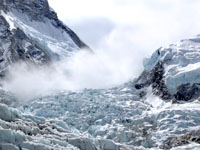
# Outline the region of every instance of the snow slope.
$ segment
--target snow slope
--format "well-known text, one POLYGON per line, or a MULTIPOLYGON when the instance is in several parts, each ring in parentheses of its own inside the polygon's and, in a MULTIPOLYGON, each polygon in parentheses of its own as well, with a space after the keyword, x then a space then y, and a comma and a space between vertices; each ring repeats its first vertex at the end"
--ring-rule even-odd
POLYGON ((0 45, 2 54, 0 54, 2 58, 0 62, 0 75, 4 76, 8 66, 21 60, 27 62, 31 62, 35 64, 43 64, 58 60, 65 59, 82 48, 88 48, 88 46, 82 42, 76 34, 59 20, 56 14, 49 6, 47 0, 27 0, 23 1, 17 0, 15 1, 9 0, 7 1, 0 1, 0 17, 1 21, 0 28, 0 45))
POLYGON ((48 52, 52 57, 56 55, 60 58, 69 56, 72 51, 74 52, 80 49, 73 41, 67 33, 55 27, 50 20, 47 19, 43 20, 44 22, 35 21, 31 21, 29 17, 26 15, 15 10, 12 10, 12 12, 7 12, 7 14, 5 14, 2 10, 2 16, 5 17, 10 26, 11 29, 15 28, 19 28, 20 29, 32 40, 40 44, 44 49, 48 51, 48 52))

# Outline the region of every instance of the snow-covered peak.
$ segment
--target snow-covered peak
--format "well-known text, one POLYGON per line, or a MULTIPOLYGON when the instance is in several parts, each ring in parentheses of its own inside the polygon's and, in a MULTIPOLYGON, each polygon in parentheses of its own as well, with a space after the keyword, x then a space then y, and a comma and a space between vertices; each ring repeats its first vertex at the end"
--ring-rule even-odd
POLYGON ((181 66, 186 66, 191 63, 193 64, 194 63, 198 62, 200 57, 200 37, 198 36, 197 36, 194 38, 182 40, 178 42, 175 44, 171 44, 169 47, 165 48, 162 47, 154 52, 151 57, 150 59, 146 59, 144 62, 144 66, 145 70, 147 70, 151 69, 155 66, 156 62, 161 61, 165 62, 169 65, 175 64, 181 66))
POLYGON ((0 7, 0 9, 1 9, 6 12, 11 12, 15 9, 14 14, 16 10, 20 13, 24 14, 32 21, 42 22, 46 23, 47 20, 51 22, 50 23, 64 32, 66 32, 71 37, 74 42, 79 48, 86 47, 87 47, 87 45, 81 41, 77 35, 70 29, 61 22, 58 18, 56 12, 54 12, 54 10, 50 8, 47 0, 22 0, 24 1, 18 0, 8 0, 4 1, 1 1, 0 4, 3 7, 0 7))
POLYGON ((0 29, 0 51, 3 53, 0 56, 0 74, 6 70, 7 66, 12 63, 19 60, 23 60, 30 61, 34 63, 44 64, 49 61, 54 60, 67 59, 67 57, 71 56, 74 52, 78 51, 82 48, 88 48, 86 44, 84 44, 74 32, 66 26, 58 19, 57 15, 49 6, 47 0, 4 0, 0 2, 0 14, 1 20, 0 29))

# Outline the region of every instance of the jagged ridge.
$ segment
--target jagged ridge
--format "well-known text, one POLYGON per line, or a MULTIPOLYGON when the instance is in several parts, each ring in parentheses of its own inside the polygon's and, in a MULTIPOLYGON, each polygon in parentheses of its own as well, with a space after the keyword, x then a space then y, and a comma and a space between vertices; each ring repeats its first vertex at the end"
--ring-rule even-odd
POLYGON ((146 87, 151 86, 154 94, 159 96, 165 100, 173 100, 178 101, 182 100, 186 101, 193 100, 197 99, 200 95, 200 85, 199 87, 200 79, 200 73, 199 75, 200 65, 199 61, 200 59, 200 39, 198 35, 197 37, 186 40, 182 40, 175 45, 170 45, 169 48, 161 48, 156 51, 152 56, 152 57, 144 62, 145 69, 144 71, 137 80, 135 85, 136 89, 140 89, 146 87))
POLYGON ((1 0, 0 3, 0 75, 4 76, 8 66, 20 60, 37 64, 43 64, 51 62, 52 60, 56 60, 69 56, 74 52, 82 48, 89 48, 86 44, 82 42, 76 34, 59 20, 56 13, 49 7, 47 0, 1 0))

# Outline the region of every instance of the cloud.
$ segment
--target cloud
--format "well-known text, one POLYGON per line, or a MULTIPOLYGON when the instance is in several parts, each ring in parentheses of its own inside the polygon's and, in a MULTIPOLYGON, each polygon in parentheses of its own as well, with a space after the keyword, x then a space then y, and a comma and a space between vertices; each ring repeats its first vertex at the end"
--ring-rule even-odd
MULTIPOLYGON (((141 40, 145 37, 150 37, 152 43, 157 43, 149 45, 147 41, 143 41, 143 45, 146 45, 146 48, 154 50, 156 46, 157 47, 162 46, 166 46, 179 40, 182 38, 186 38, 190 36, 194 36, 200 32, 200 22, 198 21, 200 17, 200 10, 199 12, 200 1, 196 0, 139 0, 141 1, 135 0, 85 0, 83 1, 79 0, 49 0, 51 6, 58 12, 58 16, 68 25, 69 24, 72 28, 76 26, 75 30, 78 34, 83 32, 80 30, 88 30, 86 23, 95 25, 95 28, 88 31, 88 34, 97 30, 101 30, 103 32, 104 27, 101 22, 99 25, 94 23, 100 18, 105 18, 101 21, 112 22, 119 30, 119 26, 140 26, 137 28, 137 32, 140 32, 140 36, 133 34, 133 37, 141 40), (154 45, 153 48, 149 46, 154 45), (80 25, 84 25, 85 29, 84 27, 80 25)), ((86 34, 81 37, 90 43, 87 43, 93 45, 94 40, 88 40, 88 35, 86 34)), ((108 32, 107 32, 106 28, 104 32, 108 35, 102 34, 100 35, 105 35, 104 38, 107 38, 111 32, 108 32)), ((97 40, 102 40, 97 38, 95 43, 100 42, 97 40)), ((91 39, 95 38, 92 35, 91 39)), ((136 31, 129 31, 134 33, 136 31)))

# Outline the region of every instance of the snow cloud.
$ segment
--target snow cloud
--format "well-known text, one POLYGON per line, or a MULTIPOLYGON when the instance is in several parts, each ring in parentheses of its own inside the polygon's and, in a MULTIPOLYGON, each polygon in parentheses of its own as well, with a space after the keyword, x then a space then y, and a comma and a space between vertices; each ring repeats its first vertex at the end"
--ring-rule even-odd
MULTIPOLYGON (((124 62, 125 57, 121 57, 120 52, 114 52, 110 51, 106 53, 103 51, 97 51, 95 54, 90 52, 87 50, 82 50, 77 52, 74 56, 62 61, 54 62, 47 66, 35 66, 31 64, 23 63, 17 63, 11 66, 8 71, 3 83, 3 88, 8 91, 9 91, 21 100, 27 100, 38 97, 43 96, 64 90, 77 91, 87 88, 88 89, 93 89, 110 88, 122 84, 128 80, 133 76, 133 71, 137 71, 138 74, 142 69, 138 66, 130 65, 133 60, 128 58, 124 62), (110 57, 113 53, 116 54, 115 57, 110 57)), ((136 62, 140 59, 135 59, 136 62)), ((139 55, 135 53, 135 55, 139 55)))

